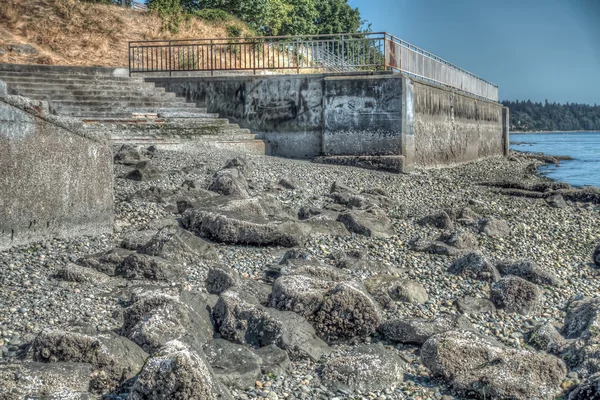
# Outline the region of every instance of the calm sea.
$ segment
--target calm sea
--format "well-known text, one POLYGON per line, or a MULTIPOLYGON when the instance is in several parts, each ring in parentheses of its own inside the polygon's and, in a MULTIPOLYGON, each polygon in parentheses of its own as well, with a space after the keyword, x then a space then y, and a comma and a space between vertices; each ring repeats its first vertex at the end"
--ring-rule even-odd
POLYGON ((551 165, 542 167, 540 171, 550 178, 560 181, 569 183, 574 186, 590 185, 600 187, 600 132, 557 132, 553 133, 533 134, 510 134, 511 149, 529 152, 539 152, 550 155, 567 155, 572 157, 573 161, 562 161, 559 167, 551 165))

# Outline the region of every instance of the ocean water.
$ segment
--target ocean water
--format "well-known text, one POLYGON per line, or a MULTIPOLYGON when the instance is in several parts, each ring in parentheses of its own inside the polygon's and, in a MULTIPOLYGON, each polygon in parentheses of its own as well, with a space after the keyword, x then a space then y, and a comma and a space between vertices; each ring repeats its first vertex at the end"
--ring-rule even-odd
POLYGON ((570 156, 574 159, 570 161, 562 161, 558 167, 551 165, 541 167, 540 172, 552 179, 570 184, 579 187, 587 185, 600 187, 600 132, 555 132, 539 134, 510 134, 511 149, 534 153, 538 152, 550 155, 560 156, 561 155, 570 156))

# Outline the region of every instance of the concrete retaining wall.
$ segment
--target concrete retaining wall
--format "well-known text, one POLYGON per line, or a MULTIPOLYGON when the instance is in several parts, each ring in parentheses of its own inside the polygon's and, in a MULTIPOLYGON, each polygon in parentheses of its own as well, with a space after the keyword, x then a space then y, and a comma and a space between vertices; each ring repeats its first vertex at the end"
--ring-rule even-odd
POLYGON ((0 250, 16 245, 44 239, 82 235, 95 235, 113 231, 113 186, 112 153, 107 144, 75 133, 69 126, 70 121, 49 115, 47 103, 29 100, 22 97, 9 95, 0 82, 0 176, 0 250))
POLYGON ((227 118, 270 142, 273 155, 297 158, 312 158, 320 155, 331 156, 398 156, 403 158, 403 170, 460 163, 504 153, 509 132, 503 130, 503 108, 501 104, 483 100, 397 74, 357 74, 335 75, 314 74, 308 75, 295 75, 204 77, 151 77, 146 80, 197 103, 211 112, 227 118))

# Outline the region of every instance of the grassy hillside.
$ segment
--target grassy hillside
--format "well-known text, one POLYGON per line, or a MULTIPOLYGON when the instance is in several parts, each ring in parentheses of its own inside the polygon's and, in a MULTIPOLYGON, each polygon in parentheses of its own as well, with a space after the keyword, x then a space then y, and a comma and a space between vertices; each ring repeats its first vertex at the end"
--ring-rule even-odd
POLYGON ((227 21, 209 22, 194 18, 182 23, 178 33, 174 34, 163 29, 163 21, 157 15, 122 8, 117 6, 86 3, 75 0, 1 0, 0 11, 0 63, 40 64, 127 67, 127 41, 142 40, 217 37, 227 37, 232 25, 242 30, 242 34, 248 34, 249 30, 242 22, 232 19, 227 21), (14 44, 30 44, 37 50, 37 54, 25 54, 7 50, 14 44))

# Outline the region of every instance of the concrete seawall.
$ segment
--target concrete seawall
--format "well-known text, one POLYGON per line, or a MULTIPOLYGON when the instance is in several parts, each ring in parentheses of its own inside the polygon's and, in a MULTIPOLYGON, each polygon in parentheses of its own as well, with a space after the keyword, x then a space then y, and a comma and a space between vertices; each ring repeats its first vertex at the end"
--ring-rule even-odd
POLYGON ((270 143, 273 155, 295 158, 313 158, 319 156, 344 157, 400 157, 401 170, 407 171, 415 167, 441 166, 471 161, 486 157, 504 154, 509 131, 503 125, 504 112, 501 104, 484 100, 397 74, 387 73, 354 73, 350 74, 328 74, 197 77, 150 77, 146 80, 186 98, 200 106, 258 134, 270 143))
POLYGON ((49 115, 47 102, 29 100, 19 96, 9 95, 5 85, 0 81, 0 195, 0 250, 16 245, 56 237, 69 237, 81 235, 94 235, 113 231, 113 186, 112 153, 107 144, 93 138, 82 136, 69 127, 75 122, 49 115))

